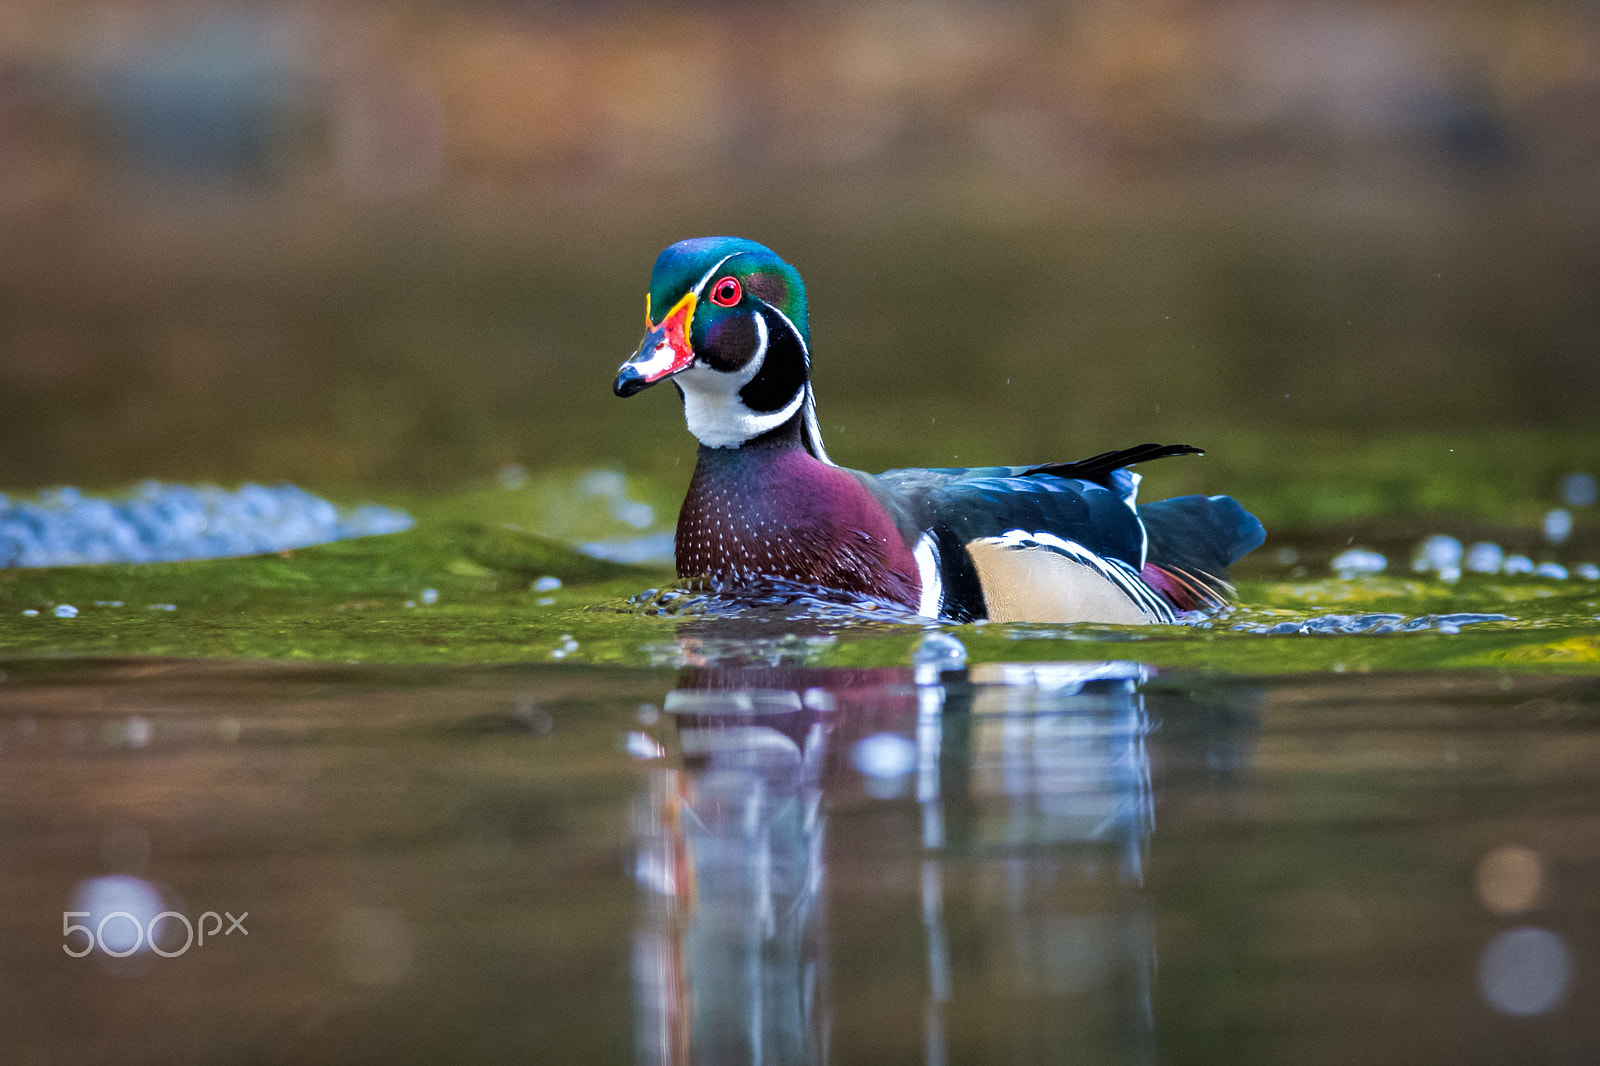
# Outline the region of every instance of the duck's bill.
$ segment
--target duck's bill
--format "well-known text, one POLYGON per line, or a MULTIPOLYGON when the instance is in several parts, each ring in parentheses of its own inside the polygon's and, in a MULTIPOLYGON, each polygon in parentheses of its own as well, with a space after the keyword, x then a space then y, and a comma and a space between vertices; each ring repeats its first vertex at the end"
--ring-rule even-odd
POLYGON ((614 393, 621 398, 631 396, 649 386, 683 371, 693 365, 695 356, 687 338, 696 300, 692 291, 679 301, 658 325, 651 325, 638 350, 619 370, 614 386, 614 393))

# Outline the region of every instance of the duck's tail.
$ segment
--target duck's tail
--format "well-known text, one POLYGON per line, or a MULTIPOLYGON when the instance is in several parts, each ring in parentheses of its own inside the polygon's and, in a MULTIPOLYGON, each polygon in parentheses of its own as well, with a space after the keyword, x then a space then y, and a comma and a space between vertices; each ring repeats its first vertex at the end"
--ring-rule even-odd
POLYGON ((1262 523, 1229 496, 1190 496, 1174 497, 1138 507, 1149 538, 1147 563, 1140 576, 1180 610, 1218 608, 1230 600, 1234 591, 1226 578, 1230 565, 1262 544, 1266 536, 1262 523))

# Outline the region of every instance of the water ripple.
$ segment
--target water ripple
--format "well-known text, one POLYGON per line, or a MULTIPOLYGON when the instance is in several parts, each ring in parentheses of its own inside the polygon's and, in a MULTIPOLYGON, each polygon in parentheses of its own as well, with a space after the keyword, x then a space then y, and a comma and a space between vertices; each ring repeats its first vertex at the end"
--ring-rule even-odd
POLYGON ((777 621, 807 621, 840 624, 875 624, 926 625, 930 620, 895 602, 867 595, 775 578, 751 578, 735 586, 715 579, 662 589, 649 589, 627 600, 624 610, 655 616, 690 618, 734 618, 777 621))
POLYGON ((1274 623, 1256 622, 1241 622, 1231 626, 1232 630, 1265 635, 1315 634, 1320 635, 1349 634, 1372 635, 1415 632, 1431 630, 1446 633, 1458 633, 1463 626, 1492 622, 1516 621, 1513 617, 1505 614, 1464 612, 1447 614, 1434 614, 1412 617, 1396 613, 1331 614, 1274 623))

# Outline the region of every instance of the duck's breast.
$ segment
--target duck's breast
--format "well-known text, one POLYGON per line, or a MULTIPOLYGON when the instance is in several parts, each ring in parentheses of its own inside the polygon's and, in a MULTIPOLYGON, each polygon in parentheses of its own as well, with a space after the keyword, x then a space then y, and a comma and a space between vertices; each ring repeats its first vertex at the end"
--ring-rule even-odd
POLYGON ((677 570, 681 576, 715 575, 733 580, 762 574, 883 597, 915 608, 920 587, 915 561, 893 520, 857 474, 816 460, 801 449, 766 455, 702 457, 680 515, 676 539, 677 570))

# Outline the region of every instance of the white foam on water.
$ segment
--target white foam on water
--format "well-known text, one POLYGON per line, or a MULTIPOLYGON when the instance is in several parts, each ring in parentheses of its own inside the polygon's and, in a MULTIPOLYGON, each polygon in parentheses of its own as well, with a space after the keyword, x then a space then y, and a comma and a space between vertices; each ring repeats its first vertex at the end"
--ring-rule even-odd
POLYGON ((290 484, 267 487, 249 483, 232 492, 213 486, 170 485, 149 480, 129 495, 118 499, 87 497, 75 488, 64 487, 41 492, 36 500, 19 502, 0 496, 0 566, 29 567, 177 561, 269 553, 355 537, 400 532, 413 524, 409 515, 373 504, 344 509, 290 484))

